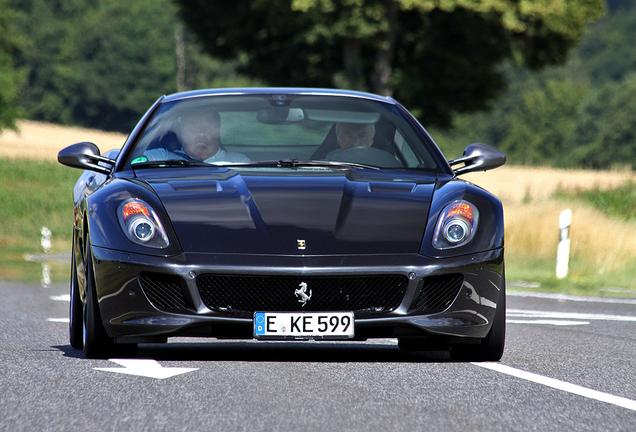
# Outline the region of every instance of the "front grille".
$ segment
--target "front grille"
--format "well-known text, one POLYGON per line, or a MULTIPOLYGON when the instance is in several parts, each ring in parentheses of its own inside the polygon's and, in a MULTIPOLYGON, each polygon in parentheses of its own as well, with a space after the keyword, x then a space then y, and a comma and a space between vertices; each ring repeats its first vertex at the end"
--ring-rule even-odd
POLYGON ((450 274, 452 275, 434 276, 425 278, 421 289, 416 308, 418 311, 432 313, 437 311, 441 311, 449 307, 457 296, 463 285, 464 277, 460 274, 450 274))
POLYGON ((211 310, 241 315, 250 315, 257 311, 278 311, 282 312, 311 311, 354 311, 357 316, 380 314, 398 308, 405 293, 407 282, 406 278, 398 275, 384 276, 349 277, 283 277, 216 275, 202 275, 197 280, 198 289, 205 305, 211 310), (306 284, 305 296, 311 296, 304 305, 301 301, 303 284, 306 284))
POLYGON ((150 302, 159 309, 174 311, 183 311, 187 310, 186 301, 182 287, 183 280, 179 276, 156 273, 141 273, 138 278, 140 285, 150 302))

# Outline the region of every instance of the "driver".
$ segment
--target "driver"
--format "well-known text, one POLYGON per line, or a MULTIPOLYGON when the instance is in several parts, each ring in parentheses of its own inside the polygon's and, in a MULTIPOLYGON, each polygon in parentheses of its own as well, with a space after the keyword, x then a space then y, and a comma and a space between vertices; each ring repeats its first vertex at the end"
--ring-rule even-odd
POLYGON ((240 153, 225 151, 220 145, 220 135, 221 119, 217 112, 196 111, 182 118, 180 125, 177 131, 183 150, 179 150, 172 152, 162 148, 150 150, 144 153, 144 157, 148 160, 153 161, 159 161, 173 159, 195 159, 203 161, 207 163, 222 162, 250 162, 249 158, 240 153))
POLYGON ((362 124, 340 123, 336 123, 336 135, 338 144, 341 149, 345 149, 355 147, 371 147, 374 141, 375 131, 375 124, 362 124))
POLYGON ((375 133, 375 124, 369 124, 337 123, 335 129, 336 136, 338 145, 340 148, 332 151, 327 155, 326 159, 331 160, 344 150, 356 147, 370 147, 373 145, 375 133))

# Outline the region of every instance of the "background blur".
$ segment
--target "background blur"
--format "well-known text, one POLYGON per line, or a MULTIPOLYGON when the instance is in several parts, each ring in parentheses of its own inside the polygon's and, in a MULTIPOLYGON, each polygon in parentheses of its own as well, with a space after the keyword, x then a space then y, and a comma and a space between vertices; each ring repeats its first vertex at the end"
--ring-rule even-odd
MULTIPOLYGON (((103 151, 119 147, 146 109, 162 94, 197 88, 269 85, 340 87, 392 95, 414 113, 427 128, 448 158, 458 157, 470 142, 484 142, 507 152, 507 167, 466 177, 502 198, 506 214, 507 279, 522 287, 607 295, 636 295, 636 141, 636 0, 431 1, 425 0, 278 0, 190 2, 183 0, 0 0, 0 202, 0 279, 38 280, 41 263, 24 261, 24 254, 42 252, 39 229, 46 224, 53 231, 53 252, 65 253, 70 247, 71 212, 70 191, 80 172, 57 165, 54 157, 61 147, 80 141, 94 141, 103 151), (567 207, 573 210, 571 271, 567 280, 554 279, 559 213, 567 207)), ((52 262, 53 279, 67 279, 68 263, 52 262)))

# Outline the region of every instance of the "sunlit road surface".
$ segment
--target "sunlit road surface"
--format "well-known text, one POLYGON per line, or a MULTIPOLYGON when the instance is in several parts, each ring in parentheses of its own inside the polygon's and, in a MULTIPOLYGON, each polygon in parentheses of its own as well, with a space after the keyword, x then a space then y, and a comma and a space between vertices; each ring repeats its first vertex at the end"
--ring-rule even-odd
POLYGON ((0 431, 407 431, 636 431, 636 302, 632 300, 610 300, 530 297, 518 294, 508 295, 508 343, 501 363, 451 363, 446 353, 403 353, 392 339, 355 343, 221 341, 201 339, 177 339, 165 345, 141 345, 136 359, 89 360, 67 344, 67 284, 55 284, 45 289, 38 285, 0 283, 0 431))

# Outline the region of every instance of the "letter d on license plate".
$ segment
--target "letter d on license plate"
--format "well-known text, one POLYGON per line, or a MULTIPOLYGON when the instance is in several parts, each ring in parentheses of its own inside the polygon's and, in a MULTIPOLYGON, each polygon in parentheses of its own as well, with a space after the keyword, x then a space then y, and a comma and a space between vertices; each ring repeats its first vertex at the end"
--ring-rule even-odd
POLYGON ((330 312, 326 313, 314 312, 301 313, 279 312, 254 312, 254 338, 297 338, 336 339, 350 338, 354 337, 354 312, 330 312))

